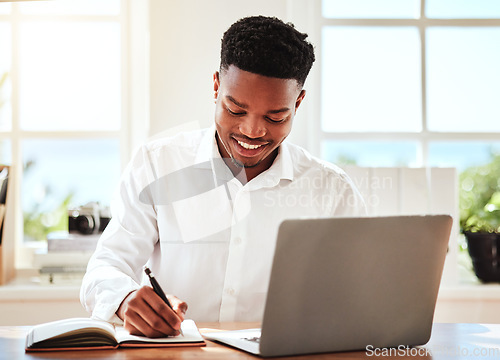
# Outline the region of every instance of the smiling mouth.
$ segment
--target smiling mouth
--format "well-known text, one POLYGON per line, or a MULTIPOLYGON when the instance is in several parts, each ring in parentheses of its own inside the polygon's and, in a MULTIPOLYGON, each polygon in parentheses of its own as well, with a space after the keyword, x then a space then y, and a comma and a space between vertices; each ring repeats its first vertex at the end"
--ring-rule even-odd
POLYGON ((234 145, 234 149, 235 153, 241 157, 249 159, 259 157, 265 150, 269 144, 269 142, 260 141, 260 143, 251 143, 247 142, 243 139, 239 139, 232 137, 232 140, 234 145))
POLYGON ((258 145, 254 145, 250 144, 237 140, 236 140, 239 145, 246 149, 252 150, 260 148, 262 146, 263 146, 262 144, 258 145))

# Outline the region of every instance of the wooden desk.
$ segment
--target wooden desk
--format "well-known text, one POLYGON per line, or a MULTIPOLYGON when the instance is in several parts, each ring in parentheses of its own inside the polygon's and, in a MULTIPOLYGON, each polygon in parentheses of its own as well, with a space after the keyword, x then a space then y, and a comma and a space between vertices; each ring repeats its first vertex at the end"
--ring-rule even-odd
MULTIPOLYGON (((500 359, 500 324, 435 324, 430 342, 426 346, 410 349, 392 349, 393 353, 388 353, 388 349, 379 352, 371 351, 350 352, 288 357, 279 359, 301 360, 308 359, 320 360, 335 359, 429 359, 437 360, 464 359, 478 360, 500 359)), ((14 327, 2 326, 0 330, 0 360, 36 359, 156 359, 199 359, 216 360, 235 359, 242 360, 258 358, 250 354, 208 341, 206 347, 194 348, 177 348, 163 349, 159 348, 147 349, 133 349, 89 351, 70 351, 43 353, 24 353, 25 337, 30 327, 14 327)), ((234 329, 252 327, 256 324, 237 324, 199 323, 198 325, 202 333, 217 329, 234 329)))

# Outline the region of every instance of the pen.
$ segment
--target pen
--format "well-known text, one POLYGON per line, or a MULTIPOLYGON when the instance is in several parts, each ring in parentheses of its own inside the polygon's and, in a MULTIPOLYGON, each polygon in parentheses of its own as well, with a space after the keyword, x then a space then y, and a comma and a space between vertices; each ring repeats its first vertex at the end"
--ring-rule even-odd
MULTIPOLYGON (((167 306, 173 309, 171 304, 167 298, 164 292, 150 270, 147 266, 146 267, 145 265, 144 270, 146 274, 149 278, 151 285, 156 294, 167 304, 167 306)), ((179 329, 180 334, 183 335, 182 329, 179 329)))

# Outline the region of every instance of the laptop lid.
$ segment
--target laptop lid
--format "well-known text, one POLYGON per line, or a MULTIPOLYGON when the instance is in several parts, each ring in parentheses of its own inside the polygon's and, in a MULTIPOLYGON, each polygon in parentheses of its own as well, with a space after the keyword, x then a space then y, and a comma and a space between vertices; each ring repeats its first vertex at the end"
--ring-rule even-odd
POLYGON ((430 339, 433 316, 453 219, 447 215, 428 215, 424 216, 407 216, 286 220, 280 225, 262 326, 259 350, 261 356, 274 356, 355 350, 366 350, 367 346, 380 347, 396 347, 402 345, 423 345, 430 339))

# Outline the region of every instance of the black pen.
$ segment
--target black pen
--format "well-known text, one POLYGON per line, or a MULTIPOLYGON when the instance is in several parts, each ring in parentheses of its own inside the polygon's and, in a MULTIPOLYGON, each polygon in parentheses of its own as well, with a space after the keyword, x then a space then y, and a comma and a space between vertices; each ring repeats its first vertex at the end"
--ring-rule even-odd
MULTIPOLYGON (((156 294, 166 303, 169 308, 173 309, 171 304, 167 298, 164 292, 150 270, 147 266, 146 267, 145 265, 144 270, 146 274, 149 278, 151 285, 156 294)), ((179 329, 180 334, 183 335, 182 329, 179 329)))

